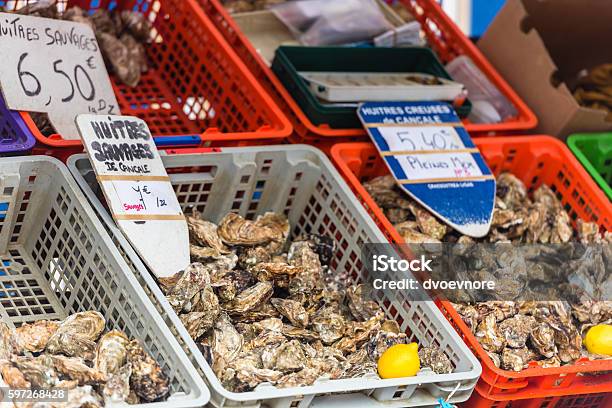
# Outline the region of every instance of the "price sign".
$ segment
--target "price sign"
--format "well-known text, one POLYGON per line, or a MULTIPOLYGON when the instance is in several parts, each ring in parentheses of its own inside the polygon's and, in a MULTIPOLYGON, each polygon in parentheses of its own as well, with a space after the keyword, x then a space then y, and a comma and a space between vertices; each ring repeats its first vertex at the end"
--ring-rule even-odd
POLYGON ((80 113, 120 114, 119 108, 92 28, 85 24, 16 14, 0 13, 0 54, 2 58, 0 65, 0 87, 7 105, 10 109, 37 112, 46 112, 55 129, 66 139, 79 139, 78 132, 75 125, 75 116, 80 113))
POLYGON ((155 275, 159 277, 171 276, 185 268, 190 263, 188 231, 186 221, 149 130, 145 122, 135 117, 82 114, 75 119, 78 129, 114 219, 132 245, 155 275))
POLYGON ((360 105, 358 115, 391 172, 401 187, 413 198, 449 225, 463 234, 475 237, 482 237, 489 232, 493 212, 496 186, 494 177, 451 106, 442 102, 367 102, 360 105))

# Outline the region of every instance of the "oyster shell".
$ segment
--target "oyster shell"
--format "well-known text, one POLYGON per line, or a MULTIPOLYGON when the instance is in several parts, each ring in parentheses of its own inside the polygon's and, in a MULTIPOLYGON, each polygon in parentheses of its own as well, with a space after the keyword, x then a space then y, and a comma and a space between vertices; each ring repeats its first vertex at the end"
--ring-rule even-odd
POLYGON ((108 375, 113 374, 126 363, 127 357, 127 346, 129 343, 129 339, 123 332, 116 330, 112 330, 101 337, 97 346, 96 355, 94 363, 94 367, 102 373, 108 375))
POLYGON ((372 336, 369 340, 366 347, 367 355, 372 362, 377 362, 381 355, 390 347, 399 344, 407 344, 408 339, 405 333, 396 333, 385 331, 380 331, 372 336))
POLYGON ((280 315, 278 311, 271 303, 267 302, 262 304, 262 305, 241 314, 235 314, 229 313, 232 315, 232 319, 237 322, 256 322, 267 318, 274 317, 279 317, 280 315))
POLYGON ((9 387, 14 388, 19 388, 26 389, 31 387, 31 383, 29 382, 21 371, 6 360, 0 360, 0 379, 2 379, 6 382, 9 387))
POLYGON ((167 297, 168 301, 174 310, 179 313, 198 292, 210 285, 211 281, 209 271, 210 270, 200 263, 192 263, 184 270, 174 287, 170 291, 167 297))
POLYGON ((535 356, 527 347, 512 349, 514 348, 504 348, 501 354, 501 367, 507 370, 520 371, 527 367, 529 362, 533 360, 535 356))
POLYGON ((73 314, 60 323, 60 325, 47 342, 46 351, 52 354, 62 354, 72 357, 80 357, 90 361, 94 359, 96 345, 95 342, 100 336, 104 329, 106 323, 104 318, 99 312, 91 311, 87 311, 73 314))
POLYGON ((289 282, 292 276, 302 273, 302 268, 284 263, 279 263, 267 262, 265 263, 260 263, 252 267, 251 271, 258 281, 263 282, 273 282, 275 286, 287 288, 289 286, 289 282))
POLYGON ((104 386, 102 394, 106 403, 121 403, 128 400, 130 393, 130 379, 132 371, 131 364, 127 363, 113 372, 104 386))
POLYGON ((106 374, 94 368, 87 366, 82 359, 78 358, 61 356, 62 355, 55 355, 50 356, 51 362, 56 372, 69 379, 77 381, 80 386, 89 384, 90 386, 100 382, 106 382, 107 378, 106 374))
POLYGON ((4 322, 0 321, 0 362, 4 360, 10 360, 15 344, 14 333, 12 329, 4 322))
POLYGON ((56 386, 59 380, 58 376, 53 366, 53 363, 50 356, 46 355, 42 355, 37 357, 17 357, 13 358, 12 363, 22 374, 27 381, 35 388, 50 388, 56 386))
POLYGON ((90 385, 87 385, 67 390, 67 401, 58 404, 57 408, 72 408, 76 407, 91 408, 100 408, 104 406, 103 402, 100 397, 90 385))
POLYGON ((309 325, 309 316, 302 304, 296 301, 288 299, 276 298, 272 298, 271 301, 272 304, 279 312, 282 315, 294 326, 305 328, 309 325))
POLYGON ((499 331, 504 338, 507 346, 514 348, 524 348, 529 336, 536 324, 536 320, 531 316, 527 316, 518 314, 501 322, 498 326, 499 331))
POLYGON ((14 336, 17 348, 22 351, 28 351, 34 353, 42 352, 46 347, 49 340, 59 327, 59 322, 53 321, 42 320, 32 323, 26 323, 15 329, 14 336))
POLYGON ((217 232, 222 241, 226 244, 232 246, 251 246, 267 244, 273 240, 279 238, 279 229, 268 225, 267 220, 263 223, 247 220, 235 213, 228 213, 221 221, 218 227, 217 232))
POLYGON ((312 367, 307 367, 297 372, 288 374, 278 379, 277 386, 280 388, 299 387, 313 384, 317 379, 321 377, 320 370, 312 367))
POLYGON ((142 347, 138 340, 132 340, 127 347, 127 359, 132 368, 132 373, 130 377, 130 385, 140 399, 149 402, 158 400, 166 396, 170 391, 168 379, 161 369, 157 362, 150 357, 142 347))
POLYGON ((223 357, 228 362, 233 361, 239 354, 243 345, 243 337, 234 327, 229 317, 224 312, 216 321, 213 329, 212 344, 213 351, 223 357))
POLYGON ((437 240, 442 240, 447 233, 448 229, 446 225, 441 223, 428 211, 415 202, 410 204, 410 210, 414 215, 419 229, 426 235, 437 240))
POLYGON ((190 242, 195 246, 211 250, 211 255, 208 257, 215 257, 224 254, 228 254, 230 251, 223 243, 218 234, 218 228, 216 224, 203 220, 198 213, 194 209, 194 215, 186 217, 189 231, 190 242))
POLYGON ((296 340, 290 340, 292 341, 282 343, 278 345, 267 346, 262 352, 261 357, 262 363, 264 368, 285 372, 299 371, 305 367, 306 357, 302 346, 300 342, 296 340))
POLYGON ((324 307, 315 314, 312 320, 312 326, 314 331, 318 333, 323 343, 329 345, 340 339, 344 334, 346 328, 346 324, 344 318, 332 308, 328 307, 324 307))
POLYGON ((421 347, 418 351, 418 353, 422 369, 423 368, 429 368, 433 371, 438 374, 448 374, 453 372, 453 366, 450 360, 446 354, 442 352, 439 348, 431 347, 421 347))
POLYGON ((499 331, 495 314, 491 313, 486 315, 477 327, 475 335, 485 350, 492 352, 501 352, 505 345, 505 339, 499 331))
POLYGON ((364 300, 363 296, 364 286, 365 285, 361 284, 347 289, 346 293, 348 301, 348 306, 351 313, 357 321, 365 321, 381 313, 382 312, 380 306, 375 301, 369 300, 364 300))
MULTIPOLYGON (((321 266, 329 266, 336 253, 336 245, 333 239, 324 235, 314 234, 306 234, 297 238, 294 243, 305 241, 318 256, 318 259, 321 266)), ((306 270, 308 262, 303 262, 300 266, 304 267, 306 270)), ((288 253, 291 254, 291 248, 288 253)))
POLYGON ((255 309, 263 303, 267 302, 273 294, 273 286, 271 282, 265 281, 263 282, 259 282, 253 286, 243 291, 230 302, 223 305, 223 308, 231 315, 238 314, 242 314, 254 309, 255 309))
POLYGON ((529 338, 530 345, 541 355, 546 358, 551 358, 558 352, 554 341, 555 333, 551 326, 545 322, 538 322, 530 333, 529 338))

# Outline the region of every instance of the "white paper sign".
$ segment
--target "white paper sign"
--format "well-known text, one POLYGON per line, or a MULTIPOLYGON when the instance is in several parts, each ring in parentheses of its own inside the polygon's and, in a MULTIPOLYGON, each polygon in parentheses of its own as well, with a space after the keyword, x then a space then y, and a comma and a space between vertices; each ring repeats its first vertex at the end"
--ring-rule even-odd
POLYGON ((414 181, 421 181, 440 179, 451 179, 460 178, 465 180, 474 177, 482 176, 483 174, 473 157, 471 153, 457 153, 453 154, 443 153, 430 153, 428 154, 394 155, 407 176, 406 180, 400 180, 401 182, 414 181))
POLYGON ((145 122, 135 117, 81 114, 76 119, 78 129, 112 214, 119 227, 153 273, 159 277, 171 276, 185 268, 190 263, 188 228, 183 214, 150 132, 145 122))
POLYGON ((447 126, 407 127, 386 126, 379 129, 380 133, 387 143, 390 151, 400 151, 405 150, 418 151, 463 149, 465 147, 459 136, 453 127, 447 126))
POLYGON ((0 87, 7 105, 10 109, 35 112, 47 112, 52 124, 64 139, 80 139, 75 123, 76 114, 83 113, 120 114, 119 108, 92 28, 87 24, 0 12, 0 87))

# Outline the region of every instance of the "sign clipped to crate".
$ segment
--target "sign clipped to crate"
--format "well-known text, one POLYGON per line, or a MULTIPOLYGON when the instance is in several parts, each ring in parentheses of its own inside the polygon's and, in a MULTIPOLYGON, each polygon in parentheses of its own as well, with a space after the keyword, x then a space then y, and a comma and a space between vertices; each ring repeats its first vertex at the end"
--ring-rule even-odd
POLYGON ((456 113, 448 103, 440 102, 367 102, 360 105, 358 115, 397 182, 409 195, 448 224, 463 234, 480 238, 488 233, 491 224, 496 190, 495 178, 472 141, 456 113))
POLYGON ((119 108, 94 32, 87 24, 0 12, 0 53, 2 60, 0 67, 0 88, 9 109, 26 111, 47 113, 50 121, 56 130, 67 137, 78 138, 74 119, 77 114, 84 113, 119 114, 119 108))
POLYGON ((188 231, 186 221, 156 147, 150 132, 145 122, 139 118, 127 116, 109 116, 82 114, 77 117, 76 123, 113 217, 125 235, 156 276, 161 277, 171 276, 185 268, 190 263, 188 231))

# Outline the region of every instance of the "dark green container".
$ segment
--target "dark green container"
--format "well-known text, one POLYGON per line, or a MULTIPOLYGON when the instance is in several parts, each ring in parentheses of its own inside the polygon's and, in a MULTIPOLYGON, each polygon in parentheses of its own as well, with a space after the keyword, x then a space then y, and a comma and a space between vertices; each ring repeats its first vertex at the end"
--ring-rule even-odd
MULTIPOLYGON (((335 72, 416 72, 429 74, 448 79, 452 79, 436 56, 428 47, 385 48, 327 47, 298 47, 282 46, 277 49, 272 65, 272 69, 303 111, 314 124, 319 125, 327 124, 330 128, 343 129, 362 128, 361 123, 357 117, 355 108, 324 105, 310 90, 307 83, 298 73, 302 71, 335 72)), ((466 117, 471 109, 471 103, 467 99, 461 107, 454 107, 460 117, 466 117)))
POLYGON ((588 172, 606 194, 611 201, 612 199, 612 162, 612 133, 585 133, 583 134, 574 134, 568 137, 567 142, 570 149, 588 172))

